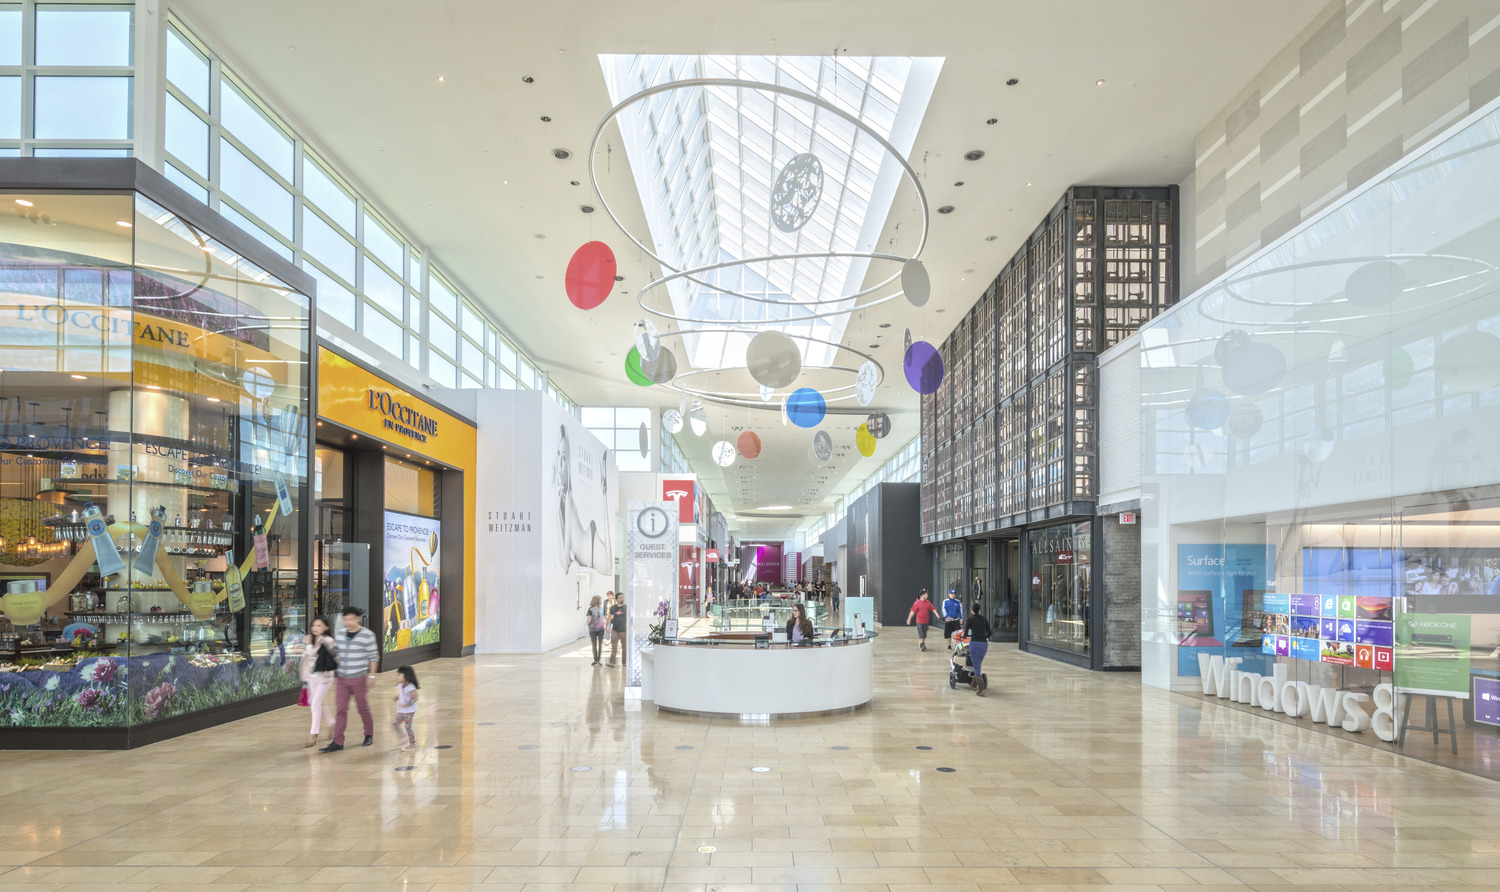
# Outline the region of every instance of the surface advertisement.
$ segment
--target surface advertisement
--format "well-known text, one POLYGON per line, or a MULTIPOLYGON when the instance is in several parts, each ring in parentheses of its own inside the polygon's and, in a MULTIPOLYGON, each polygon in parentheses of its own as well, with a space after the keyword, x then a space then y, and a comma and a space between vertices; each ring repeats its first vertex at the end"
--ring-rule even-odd
POLYGON ((387 511, 384 520, 384 549, 385 561, 382 606, 385 634, 382 650, 386 653, 439 642, 441 521, 432 518, 387 511))
MULTIPOLYGON (((1274 564, 1275 547, 1264 544, 1181 544, 1177 546, 1177 584, 1175 614, 1179 676, 1199 676, 1197 655, 1206 648, 1221 654, 1225 647, 1246 649, 1231 655, 1243 658, 1244 671, 1259 671, 1265 622, 1264 598, 1288 597, 1267 595, 1267 567, 1274 564)), ((1290 615, 1289 609, 1277 614, 1286 620, 1276 631, 1280 636, 1281 650, 1267 653, 1292 654, 1290 615)))
POLYGON ((1397 616, 1394 626, 1395 647, 1394 654, 1396 688, 1404 691, 1467 699, 1469 695, 1471 615, 1463 614, 1435 614, 1413 613, 1397 616))

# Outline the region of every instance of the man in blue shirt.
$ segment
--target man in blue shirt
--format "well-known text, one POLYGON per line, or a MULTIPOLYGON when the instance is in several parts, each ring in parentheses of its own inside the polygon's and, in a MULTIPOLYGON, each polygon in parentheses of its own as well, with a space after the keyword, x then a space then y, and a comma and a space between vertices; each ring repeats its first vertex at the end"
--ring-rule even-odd
POLYGON ((963 610, 961 602, 957 599, 956 592, 951 589, 941 606, 945 629, 944 636, 949 650, 952 649, 951 637, 954 632, 961 627, 963 619, 963 610))

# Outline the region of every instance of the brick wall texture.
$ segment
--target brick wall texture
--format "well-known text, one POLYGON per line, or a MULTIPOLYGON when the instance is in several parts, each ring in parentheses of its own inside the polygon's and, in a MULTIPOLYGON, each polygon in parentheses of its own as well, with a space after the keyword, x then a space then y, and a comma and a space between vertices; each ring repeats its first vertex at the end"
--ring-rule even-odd
POLYGON ((1103 603, 1105 624, 1103 666, 1107 669, 1139 669, 1141 660, 1141 573, 1140 524, 1122 525, 1116 516, 1098 518, 1103 525, 1103 603))

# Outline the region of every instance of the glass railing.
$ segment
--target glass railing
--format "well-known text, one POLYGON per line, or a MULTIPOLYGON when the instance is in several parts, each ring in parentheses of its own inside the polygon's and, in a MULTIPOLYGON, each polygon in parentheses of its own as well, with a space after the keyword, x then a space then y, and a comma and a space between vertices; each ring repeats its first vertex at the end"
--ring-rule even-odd
MULTIPOLYGON (((773 627, 783 629, 791 618, 794 604, 799 603, 789 599, 773 598, 770 602, 752 599, 733 599, 713 602, 709 610, 709 618, 713 631, 725 632, 736 631, 759 631, 763 629, 764 618, 770 615, 773 627)), ((826 603, 815 601, 803 602, 809 619, 816 627, 828 624, 830 612, 826 603)))
POLYGON ((864 643, 878 637, 878 633, 869 630, 862 636, 854 637, 844 628, 816 626, 814 639, 794 643, 784 640, 785 625, 781 624, 773 633, 762 632, 759 626, 752 630, 743 630, 739 632, 711 632, 706 635, 668 639, 657 642, 657 646, 715 647, 750 647, 760 649, 771 648, 843 646, 864 643))

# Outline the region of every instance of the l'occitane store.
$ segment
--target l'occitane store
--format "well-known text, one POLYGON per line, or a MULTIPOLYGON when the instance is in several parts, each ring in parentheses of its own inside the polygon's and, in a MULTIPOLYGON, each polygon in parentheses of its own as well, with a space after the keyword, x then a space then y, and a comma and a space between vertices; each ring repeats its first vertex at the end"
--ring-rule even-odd
POLYGON ((314 281, 135 159, 0 158, 0 748, 128 749, 292 704, 298 699, 301 636, 317 614, 336 620, 346 603, 366 607, 389 666, 473 650, 474 424, 316 343, 314 281))
POLYGON ((411 393, 325 344, 317 348, 317 401, 312 487, 315 519, 313 610, 334 622, 347 604, 365 609, 368 625, 381 641, 384 669, 437 657, 470 655, 474 648, 474 528, 469 521, 475 502, 476 429, 473 423, 411 393))

